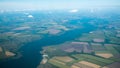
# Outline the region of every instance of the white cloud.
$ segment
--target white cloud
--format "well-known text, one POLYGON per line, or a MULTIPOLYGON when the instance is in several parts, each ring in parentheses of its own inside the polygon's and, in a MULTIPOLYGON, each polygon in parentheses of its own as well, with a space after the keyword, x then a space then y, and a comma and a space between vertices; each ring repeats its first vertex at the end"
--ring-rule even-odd
POLYGON ((74 13, 79 11, 76 9, 72 9, 74 10, 70 10, 69 12, 74 13))
POLYGON ((32 15, 28 15, 28 18, 33 18, 33 16, 32 15))

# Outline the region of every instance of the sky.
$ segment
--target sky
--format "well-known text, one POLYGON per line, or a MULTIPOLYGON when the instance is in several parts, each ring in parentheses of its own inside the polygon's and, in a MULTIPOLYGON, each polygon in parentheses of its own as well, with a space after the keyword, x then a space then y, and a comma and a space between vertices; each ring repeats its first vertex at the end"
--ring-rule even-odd
POLYGON ((120 0, 0 0, 0 9, 73 9, 88 8, 103 8, 108 7, 106 8, 113 7, 120 7, 120 0))

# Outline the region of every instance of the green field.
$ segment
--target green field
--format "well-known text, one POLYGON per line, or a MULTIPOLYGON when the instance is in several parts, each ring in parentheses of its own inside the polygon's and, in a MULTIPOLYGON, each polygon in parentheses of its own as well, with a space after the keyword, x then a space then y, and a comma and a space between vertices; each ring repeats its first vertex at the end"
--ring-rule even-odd
POLYGON ((95 38, 104 39, 105 38, 104 33, 100 30, 96 30, 98 31, 93 31, 93 33, 88 33, 90 34, 84 33, 79 39, 79 41, 85 41, 90 42, 95 38))
POLYGON ((103 58, 90 55, 86 54, 76 54, 78 55, 74 55, 72 56, 78 59, 83 58, 85 58, 83 60, 93 63, 97 64, 101 66, 108 65, 106 64, 111 64, 113 61, 114 63, 114 61, 107 59, 103 58))
POLYGON ((91 45, 94 51, 106 51, 106 50, 103 45, 91 45))
POLYGON ((111 30, 112 31, 105 30, 107 31, 104 31, 106 38, 107 39, 109 40, 109 43, 116 44, 120 44, 119 40, 120 42, 120 40, 117 36, 116 38, 116 32, 111 30))
POLYGON ((105 46, 108 51, 109 51, 114 55, 119 55, 120 53, 112 46, 108 46, 110 45, 106 46, 108 45, 105 46))
POLYGON ((50 59, 49 62, 51 64, 56 66, 60 68, 71 68, 65 64, 65 65, 61 63, 57 62, 58 61, 54 59, 50 59))
POLYGON ((95 51, 95 55, 97 53, 110 53, 110 52, 106 50, 107 51, 95 51))
POLYGON ((113 47, 116 49, 120 54, 120 46, 118 45, 113 47))

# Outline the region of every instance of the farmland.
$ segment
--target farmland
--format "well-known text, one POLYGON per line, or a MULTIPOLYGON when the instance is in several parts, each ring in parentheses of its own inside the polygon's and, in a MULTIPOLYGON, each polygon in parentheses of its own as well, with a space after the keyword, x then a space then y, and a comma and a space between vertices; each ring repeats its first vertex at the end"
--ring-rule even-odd
POLYGON ((120 62, 120 55, 119 44, 114 44, 110 42, 108 42, 106 34, 105 35, 104 31, 92 31, 92 32, 85 34, 84 34, 79 38, 78 38, 73 41, 66 42, 58 45, 54 45, 42 48, 44 49, 44 53, 47 53, 50 58, 48 59, 49 61, 47 62, 58 67, 63 68, 80 68, 80 67, 84 68, 88 67, 86 68, 99 68, 104 67, 102 68, 109 67, 109 65, 114 66, 115 61, 116 62, 120 62), (96 35, 97 34, 99 35, 96 35))

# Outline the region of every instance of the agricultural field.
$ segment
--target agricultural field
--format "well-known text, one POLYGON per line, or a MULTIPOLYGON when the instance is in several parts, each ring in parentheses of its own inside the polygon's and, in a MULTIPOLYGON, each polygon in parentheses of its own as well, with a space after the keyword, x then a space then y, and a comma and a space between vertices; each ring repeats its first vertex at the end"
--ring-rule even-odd
POLYGON ((116 44, 120 44, 119 40, 120 41, 119 37, 120 39, 118 32, 117 34, 117 30, 110 30, 112 31, 108 30, 105 30, 104 32, 106 39, 110 42, 108 43, 116 44))
POLYGON ((106 49, 109 51, 115 56, 120 54, 113 46, 115 45, 105 44, 106 49))
POLYGON ((90 42, 95 41, 96 43, 96 40, 98 41, 99 41, 99 40, 97 40, 98 39, 100 39, 100 42, 101 41, 104 42, 103 39, 104 41, 105 37, 104 32, 100 30, 95 30, 97 31, 93 31, 89 33, 86 33, 82 34, 82 36, 77 40, 82 41, 90 42))
POLYGON ((105 47, 101 44, 97 43, 91 43, 92 49, 95 51, 106 51, 105 47))
POLYGON ((81 61, 77 63, 75 63, 70 67, 73 68, 100 68, 101 66, 95 64, 85 61, 81 61))
POLYGON ((75 60, 67 56, 63 56, 65 57, 54 57, 54 59, 58 60, 65 63, 74 61, 75 60))
POLYGON ((74 54, 76 55, 68 56, 57 56, 50 59, 49 59, 48 63, 52 64, 60 68, 71 68, 69 67, 74 68, 81 68, 79 67, 87 68, 85 67, 90 68, 100 68, 111 64, 115 62, 114 61, 110 59, 100 57, 87 54, 74 54))
MULTIPOLYGON (((101 66, 95 64, 85 61, 80 61, 79 63, 83 65, 89 66, 87 67, 89 68, 100 68, 101 66)), ((83 68, 84 68, 84 67, 83 66, 83 68)))
POLYGON ((60 61, 55 58, 53 58, 48 61, 49 63, 61 68, 69 68, 69 66, 67 66, 65 62, 60 61))
MULTIPOLYGON (((104 7, 100 5, 100 9, 95 8, 100 4, 94 7, 92 3, 92 6, 85 6, 85 8, 76 9, 72 7, 77 7, 79 8, 79 6, 74 6, 69 8, 64 6, 64 10, 61 11, 63 5, 59 6, 60 7, 55 9, 55 4, 53 4, 47 7, 54 7, 52 11, 52 9, 47 10, 46 6, 46 2, 42 1, 41 3, 45 4, 45 6, 41 6, 42 8, 38 6, 34 7, 34 6, 32 3, 27 6, 24 7, 29 7, 25 9, 19 8, 15 10, 0 10, 0 68, 115 68, 120 68, 120 9, 114 9, 114 7, 110 6, 108 5, 109 10, 106 10, 107 7, 108 6, 104 7), (39 8, 39 9, 31 9, 30 10, 31 4, 34 8, 39 8), (18 10, 18 9, 22 9, 23 10, 18 10), (88 7, 90 7, 90 9, 87 8, 88 7), (117 11, 113 11, 113 9, 115 10, 117 11)), ((73 6, 70 3, 69 6, 73 6)), ((119 4, 118 1, 117 4, 119 4)))
POLYGON ((95 53, 96 56, 99 56, 104 58, 108 58, 113 57, 113 54, 109 53, 95 53))
POLYGON ((114 62, 116 63, 113 63, 102 68, 119 68, 120 67, 120 63, 118 62, 114 62))
MULTIPOLYGON (((98 39, 94 37, 95 38, 91 38, 91 41, 83 41, 77 40, 63 43, 63 44, 48 46, 49 47, 44 47, 44 53, 49 55, 49 53, 51 58, 47 59, 50 61, 47 61, 51 64, 61 68, 81 68, 79 67, 84 68, 107 68, 107 64, 108 66, 115 63, 116 62, 120 62, 120 49, 119 51, 120 46, 116 44, 114 44, 106 43, 105 40, 103 40, 102 41, 103 37, 98 39)), ((103 34, 102 32, 98 32, 99 34, 103 34)), ((83 36, 86 37, 88 36, 83 36)), ((104 38, 105 39, 105 35, 104 38)))
POLYGON ((98 65, 102 66, 113 63, 114 61, 107 59, 95 56, 86 54, 76 54, 78 55, 74 55, 72 56, 78 59, 82 58, 80 57, 84 58, 85 61, 91 62, 98 65))

